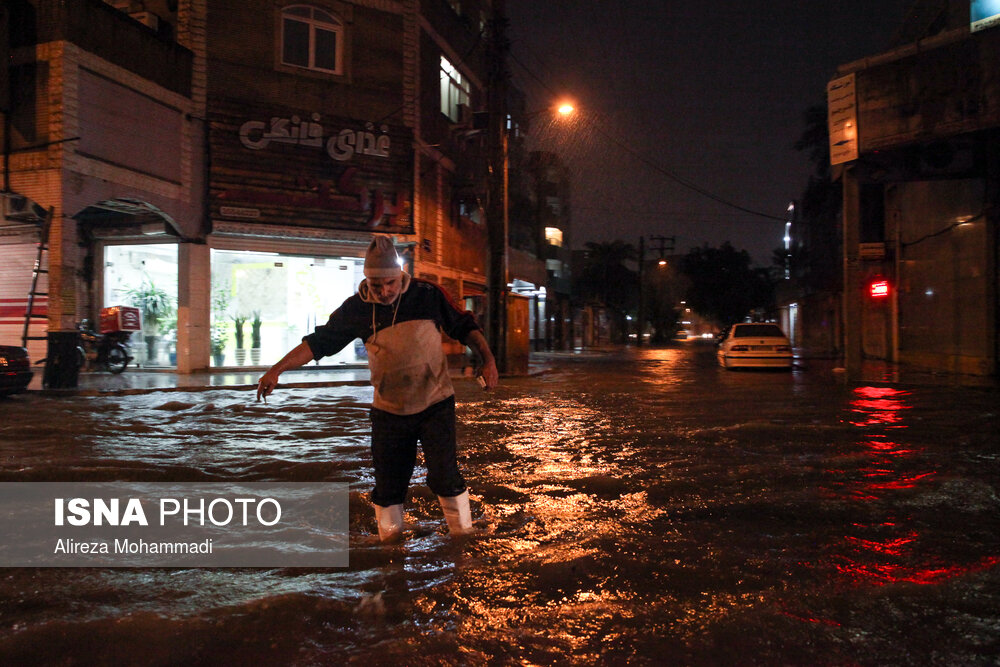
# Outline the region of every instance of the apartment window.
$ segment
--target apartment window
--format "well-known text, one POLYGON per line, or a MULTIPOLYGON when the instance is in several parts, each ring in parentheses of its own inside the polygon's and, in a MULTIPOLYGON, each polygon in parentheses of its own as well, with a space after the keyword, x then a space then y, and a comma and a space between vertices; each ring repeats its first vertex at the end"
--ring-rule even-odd
POLYGON ((343 26, 334 16, 323 10, 307 6, 291 6, 281 12, 282 26, 281 31, 282 37, 281 60, 282 64, 328 73, 342 74, 343 26))
POLYGON ((563 245, 563 233, 561 229, 553 227, 545 227, 545 236, 547 243, 553 246, 560 247, 563 245))
POLYGON ((441 84, 441 110, 452 122, 457 123, 462 121, 459 105, 468 106, 470 97, 469 84, 452 64, 442 55, 440 68, 441 84))
POLYGON ((484 212, 478 198, 471 196, 467 196, 459 199, 458 204, 458 212, 461 220, 463 219, 468 220, 476 224, 481 224, 484 222, 483 215, 484 212))
POLYGON ((545 205, 551 214, 556 217, 561 217, 563 208, 562 203, 562 198, 554 196, 545 197, 545 205))

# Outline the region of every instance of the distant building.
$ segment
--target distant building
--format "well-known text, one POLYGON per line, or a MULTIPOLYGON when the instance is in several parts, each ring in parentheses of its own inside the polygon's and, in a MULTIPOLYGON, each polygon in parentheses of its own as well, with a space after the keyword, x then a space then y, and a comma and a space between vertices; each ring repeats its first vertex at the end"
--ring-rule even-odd
POLYGON ((849 375, 857 372, 863 359, 877 359, 945 373, 996 376, 998 345, 998 221, 1000 206, 1000 17, 978 16, 968 14, 968 2, 917 2, 900 31, 900 45, 893 50, 841 66, 828 87, 832 165, 843 186, 844 314, 844 354, 849 375))
POLYGON ((572 240, 570 175, 567 167, 554 152, 532 151, 524 167, 529 205, 533 222, 532 236, 543 274, 532 309, 532 338, 535 349, 565 350, 572 348, 571 269, 571 244, 572 240))

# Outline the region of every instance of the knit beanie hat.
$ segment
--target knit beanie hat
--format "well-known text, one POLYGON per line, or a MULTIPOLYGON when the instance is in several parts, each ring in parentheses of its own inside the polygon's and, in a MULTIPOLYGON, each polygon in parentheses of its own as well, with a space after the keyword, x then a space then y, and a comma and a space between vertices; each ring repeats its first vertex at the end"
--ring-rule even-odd
POLYGON ((368 278, 392 278, 399 277, 401 273, 401 268, 398 262, 398 256, 392 241, 387 236, 376 236, 372 241, 367 250, 364 265, 364 275, 368 278))

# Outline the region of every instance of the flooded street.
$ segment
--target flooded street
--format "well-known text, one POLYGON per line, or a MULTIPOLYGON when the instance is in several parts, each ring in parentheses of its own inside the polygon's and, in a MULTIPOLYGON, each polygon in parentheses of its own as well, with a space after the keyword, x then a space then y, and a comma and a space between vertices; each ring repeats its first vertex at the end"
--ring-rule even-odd
POLYGON ((407 506, 407 540, 391 549, 379 545, 368 493, 372 484, 367 433, 371 388, 350 386, 277 389, 266 406, 246 391, 221 390, 64 398, 30 394, 0 402, 0 481, 222 481, 349 482, 351 565, 343 569, 111 569, 48 568, 0 570, 0 655, 4 664, 546 665, 595 664, 994 665, 1000 650, 1000 402, 994 389, 838 385, 829 372, 806 367, 790 373, 731 372, 716 368, 712 348, 692 345, 599 356, 553 356, 551 371, 535 377, 506 379, 488 395, 470 381, 457 381, 460 460, 469 483, 478 535, 457 540, 447 537, 437 501, 417 472, 407 506))

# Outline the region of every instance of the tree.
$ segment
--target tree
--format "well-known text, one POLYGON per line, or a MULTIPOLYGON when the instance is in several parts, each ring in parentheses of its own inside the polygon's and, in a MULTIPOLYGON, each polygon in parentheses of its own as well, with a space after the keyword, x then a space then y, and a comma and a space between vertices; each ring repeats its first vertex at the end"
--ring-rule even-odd
POLYGON ((626 315, 637 308, 638 300, 638 285, 637 274, 626 266, 626 262, 635 259, 637 253, 632 245, 619 240, 609 242, 586 242, 586 260, 576 280, 576 292, 587 301, 605 306, 615 319, 618 330, 624 332, 626 315))
POLYGON ((662 265, 655 259, 647 261, 643 273, 643 287, 645 299, 645 316, 653 330, 650 340, 651 344, 663 344, 670 341, 677 329, 681 314, 677 305, 687 297, 688 281, 682 275, 677 262, 672 261, 662 265))
POLYGON ((826 105, 814 105, 803 113, 805 129, 793 147, 800 151, 806 151, 815 169, 804 190, 798 206, 799 222, 790 259, 792 275, 800 286, 808 292, 837 291, 841 284, 841 238, 839 221, 842 202, 841 184, 830 179, 829 142, 826 105))
POLYGON ((765 311, 773 309, 774 293, 774 279, 767 269, 752 267, 750 255, 744 250, 738 250, 726 241, 720 248, 706 246, 695 248, 681 258, 681 269, 691 282, 687 292, 687 303, 690 308, 704 317, 712 319, 723 326, 742 321, 754 310, 765 311))

